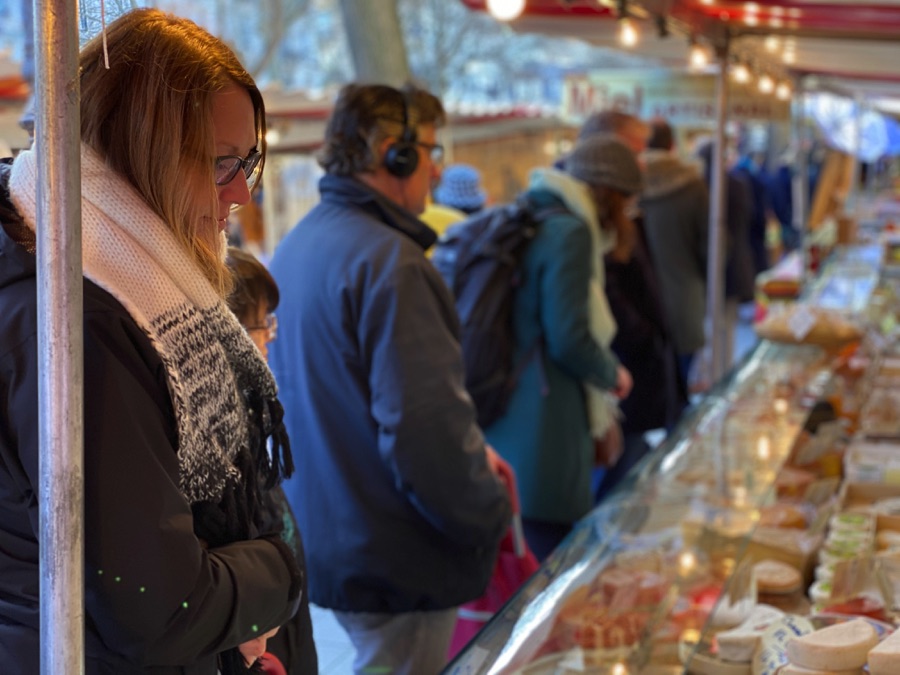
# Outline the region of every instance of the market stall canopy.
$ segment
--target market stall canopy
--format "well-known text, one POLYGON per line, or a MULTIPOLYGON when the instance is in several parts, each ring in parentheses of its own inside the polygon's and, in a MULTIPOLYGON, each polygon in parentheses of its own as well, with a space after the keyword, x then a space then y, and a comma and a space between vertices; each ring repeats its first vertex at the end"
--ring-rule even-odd
MULTIPOLYGON (((710 44, 720 44, 727 38, 733 54, 750 64, 751 68, 777 76, 808 76, 810 86, 865 99, 869 105, 886 112, 900 113, 900 0, 837 2, 833 0, 758 0, 754 2, 729 0, 526 0, 524 13, 510 23, 514 30, 580 38, 600 46, 622 48, 618 36, 618 20, 624 11, 636 26, 641 38, 635 50, 669 65, 684 65, 687 58, 689 37, 710 44)), ((487 0, 460 0, 470 9, 486 10, 487 0)))

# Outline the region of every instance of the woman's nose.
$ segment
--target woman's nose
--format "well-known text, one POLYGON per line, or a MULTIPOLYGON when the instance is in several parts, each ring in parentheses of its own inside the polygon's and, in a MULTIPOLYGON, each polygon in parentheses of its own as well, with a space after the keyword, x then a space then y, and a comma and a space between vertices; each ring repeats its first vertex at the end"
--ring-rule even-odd
POLYGON ((251 196, 246 177, 243 171, 238 171, 232 180, 228 183, 220 187, 219 197, 221 201, 242 206, 250 202, 251 196))

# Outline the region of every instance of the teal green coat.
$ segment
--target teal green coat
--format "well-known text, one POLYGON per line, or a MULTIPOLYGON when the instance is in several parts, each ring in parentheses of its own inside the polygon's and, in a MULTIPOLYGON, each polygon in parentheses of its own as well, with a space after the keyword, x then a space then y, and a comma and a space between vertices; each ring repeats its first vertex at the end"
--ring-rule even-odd
MULTIPOLYGON (((609 389, 615 386, 618 360, 610 350, 594 340, 589 331, 588 302, 593 250, 588 224, 570 213, 559 213, 542 222, 522 262, 522 283, 514 297, 513 319, 517 361, 523 369, 505 415, 484 431, 488 441, 516 470, 523 517, 558 523, 573 523, 592 508, 590 481, 593 464, 593 445, 590 437, 583 382, 609 389), (540 341, 541 347, 536 354, 532 347, 540 341)), ((561 199, 546 189, 533 189, 527 194, 536 206, 564 205, 561 199)))

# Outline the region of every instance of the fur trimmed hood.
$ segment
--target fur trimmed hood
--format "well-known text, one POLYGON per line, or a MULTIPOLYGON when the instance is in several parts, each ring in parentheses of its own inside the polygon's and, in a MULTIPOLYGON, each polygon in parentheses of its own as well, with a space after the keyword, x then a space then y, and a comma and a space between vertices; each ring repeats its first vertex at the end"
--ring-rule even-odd
POLYGON ((699 169, 695 166, 683 162, 670 152, 661 150, 648 150, 644 156, 644 190, 641 196, 641 201, 646 201, 664 198, 682 189, 691 183, 702 179, 699 169))

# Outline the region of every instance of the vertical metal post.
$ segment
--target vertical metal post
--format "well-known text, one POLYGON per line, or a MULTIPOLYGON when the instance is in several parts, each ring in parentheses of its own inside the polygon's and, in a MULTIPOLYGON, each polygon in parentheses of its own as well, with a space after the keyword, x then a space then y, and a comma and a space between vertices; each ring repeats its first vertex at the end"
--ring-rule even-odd
MULTIPOLYGON (((800 235, 799 250, 805 251, 807 235, 807 219, 809 196, 809 156, 812 149, 810 145, 806 127, 806 108, 807 102, 805 88, 805 78, 799 77, 795 82, 795 94, 791 106, 791 129, 792 141, 795 152, 793 157, 791 194, 792 204, 792 226, 800 235)), ((803 270, 807 269, 805 260, 803 270)))
MULTIPOLYGON (((862 172, 862 161, 861 156, 863 137, 863 124, 868 102, 860 93, 854 97, 854 108, 855 112, 854 123, 854 155, 852 159, 852 177, 848 192, 848 200, 852 200, 854 217, 857 222, 861 219, 863 196, 861 188, 862 172)), ((844 215, 848 215, 846 209, 844 215)))
POLYGON ((39 363, 40 513, 41 674, 84 673, 83 453, 83 308, 81 242, 79 81, 77 75, 78 39, 77 2, 70 0, 34 0, 37 110, 35 124, 38 174, 37 195, 37 283, 39 363))
POLYGON ((716 382, 723 376, 727 368, 724 359, 726 352, 723 343, 726 333, 724 322, 725 217, 726 209, 725 171, 726 123, 728 100, 728 73, 729 47, 727 41, 715 47, 719 63, 716 86, 716 130, 711 172, 708 250, 707 277, 707 322, 711 329, 711 361, 712 381, 716 382))

